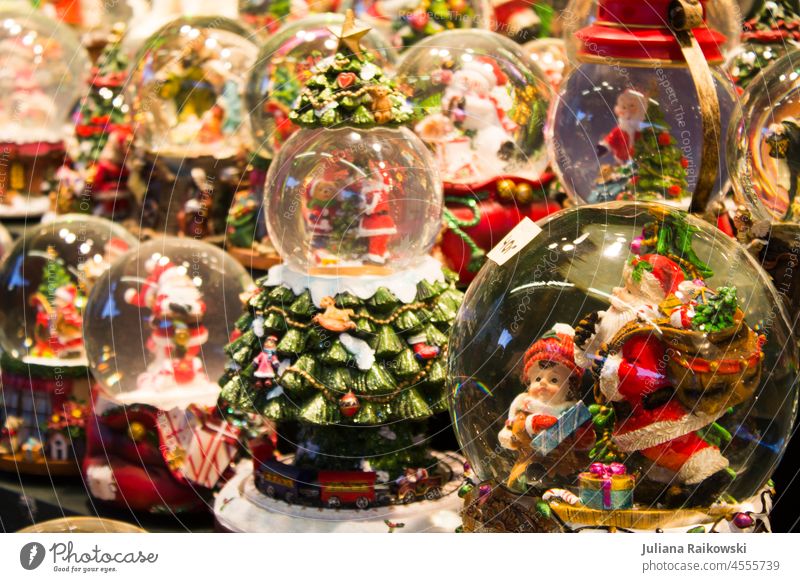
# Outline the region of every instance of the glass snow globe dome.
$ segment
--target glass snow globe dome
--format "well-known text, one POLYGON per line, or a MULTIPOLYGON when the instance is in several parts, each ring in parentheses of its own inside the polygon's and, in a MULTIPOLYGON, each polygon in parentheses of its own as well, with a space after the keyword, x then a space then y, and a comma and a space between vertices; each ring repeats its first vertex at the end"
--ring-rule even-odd
POLYGON ((217 247, 189 238, 165 237, 149 241, 119 258, 98 281, 89 296, 86 308, 84 336, 87 356, 95 379, 114 398, 122 404, 148 404, 165 410, 190 404, 210 406, 215 404, 220 390, 216 380, 223 374, 225 361, 224 347, 229 341, 242 308, 243 294, 252 288, 252 280, 241 265, 217 247))
POLYGON ((240 0, 238 2, 240 16, 243 21, 259 33, 271 35, 275 33, 281 28, 295 21, 314 14, 337 13, 345 2, 341 0, 240 0))
POLYGON ((52 366, 75 366, 86 365, 82 331, 84 311, 87 295, 97 280, 116 258, 136 246, 137 240, 123 227, 108 220, 84 215, 66 215, 48 223, 28 227, 23 237, 15 242, 0 271, 0 347, 11 356, 27 363, 52 366))
POLYGON ((773 285, 744 247, 707 223, 662 204, 617 202, 566 209, 539 223, 541 231, 515 253, 506 254, 501 264, 489 259, 468 290, 452 332, 448 358, 449 406, 459 442, 478 479, 494 481, 514 491, 539 495, 558 487, 576 508, 670 511, 682 507, 708 507, 722 497, 742 503, 766 484, 786 447, 796 413, 798 363, 785 313, 773 285), (612 486, 609 498, 601 500, 592 485, 606 476, 612 486))
POLYGON ((293 270, 315 274, 384 274, 413 266, 430 252, 440 229, 443 209, 442 187, 435 160, 424 144, 408 128, 374 127, 369 129, 341 127, 332 129, 301 129, 286 142, 271 165, 267 176, 265 193, 266 215, 271 239, 282 258, 293 270))
POLYGON ((357 17, 376 29, 386 38, 391 40, 392 45, 399 50, 403 50, 428 37, 452 30, 489 29, 493 12, 487 0, 352 0, 352 7, 357 17))
POLYGON ((741 97, 740 105, 734 113, 729 133, 728 150, 731 154, 727 159, 736 196, 750 209, 755 218, 772 222, 800 223, 800 201, 797 197, 799 167, 796 161, 800 155, 800 51, 793 51, 774 63, 753 80, 741 97))
POLYGON ((70 112, 86 89, 90 66, 88 55, 72 29, 43 15, 25 2, 0 1, 0 143, 22 144, 27 143, 60 143, 65 136, 65 128, 70 112))
POLYGON ((554 169, 567 193, 578 202, 592 203, 625 200, 662 201, 686 210, 698 185, 714 170, 716 177, 701 205, 728 191, 729 179, 725 159, 724 138, 735 102, 732 83, 721 70, 723 37, 705 24, 692 30, 697 42, 710 66, 719 107, 719 133, 712 138, 703 135, 702 109, 693 77, 672 32, 666 26, 669 2, 665 0, 636 4, 614 0, 599 0, 597 21, 575 33, 581 42, 577 65, 563 82, 548 119, 546 137, 554 169), (718 162, 705 167, 703 153, 709 151, 712 143, 721 143, 718 162))
POLYGON ((136 142, 144 151, 172 158, 211 156, 221 159, 234 156, 250 144, 250 136, 244 117, 243 95, 247 77, 258 51, 252 32, 235 21, 224 17, 181 17, 164 26, 147 39, 136 55, 127 89, 133 117, 136 124, 136 142))
MULTIPOLYGON (((333 32, 345 22, 342 14, 325 14, 311 16, 286 24, 263 45, 248 80, 246 96, 247 109, 250 113, 251 129, 256 148, 263 157, 272 158, 280 147, 298 127, 289 120, 289 114, 301 90, 311 75, 311 69, 320 59, 332 57, 336 53, 338 40, 333 32)), ((372 55, 374 63, 387 71, 393 70, 397 55, 378 31, 370 30, 361 40, 361 50, 372 55)))
POLYGON ((517 44, 505 37, 492 32, 477 30, 455 30, 441 33, 417 43, 405 53, 399 66, 396 80, 400 90, 406 94, 418 120, 413 131, 434 151, 444 183, 480 186, 500 177, 538 179, 548 164, 543 129, 551 91, 544 75, 517 44))

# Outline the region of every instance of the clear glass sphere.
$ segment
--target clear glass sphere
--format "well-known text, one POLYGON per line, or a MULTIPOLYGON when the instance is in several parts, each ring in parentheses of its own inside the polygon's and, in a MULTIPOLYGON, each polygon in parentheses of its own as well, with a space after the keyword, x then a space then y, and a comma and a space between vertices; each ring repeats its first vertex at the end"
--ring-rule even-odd
POLYGON ((430 251, 441 226, 442 206, 442 188, 435 161, 425 146, 409 129, 376 127, 366 130, 352 128, 328 129, 301 129, 286 142, 269 168, 265 192, 266 213, 271 240, 284 261, 296 270, 334 274, 342 269, 373 267, 380 272, 403 269, 413 265, 430 251))
MULTIPOLYGON (((660 200, 684 209, 688 207, 698 179, 703 139, 700 108, 693 80, 687 68, 617 67, 602 63, 581 63, 562 82, 557 101, 551 109, 546 134, 553 166, 565 190, 578 202, 592 203, 619 200, 660 200)), ((721 131, 720 159, 725 160, 724 138, 735 103, 731 83, 716 69, 712 68, 720 109, 721 131)), ((726 164, 721 161, 711 199, 728 191, 729 179, 726 164)))
POLYGON ((77 100, 85 92, 90 68, 88 55, 72 29, 46 17, 23 3, 3 2, 0 6, 0 143, 20 144, 41 142, 60 143, 64 137, 69 115, 77 100))
POLYGON ((486 31, 470 30, 445 32, 421 41, 405 53, 399 66, 396 81, 400 90, 407 94, 419 120, 414 127, 415 133, 434 151, 444 182, 454 184, 482 184, 500 177, 538 179, 548 164, 542 129, 549 104, 551 90, 543 74, 514 42, 498 34, 486 31))
MULTIPOLYGON (((305 83, 311 75, 311 68, 321 60, 335 55, 339 42, 329 28, 342 25, 344 17, 338 14, 327 14, 310 16, 284 26, 263 45, 249 77, 246 96, 254 142, 263 156, 271 158, 280 147, 297 128, 288 118, 290 112, 305 83)), ((396 54, 377 31, 372 30, 361 39, 361 50, 374 56, 374 64, 388 72, 394 68, 396 54)))
POLYGON ((252 286, 252 281, 242 266, 220 249, 204 242, 186 238, 166 237, 145 242, 115 262, 93 288, 86 307, 85 330, 86 351, 94 377, 109 394, 124 404, 143 403, 164 409, 191 404, 215 405, 219 390, 216 380, 223 374, 226 357, 223 348, 228 343, 236 320, 242 312, 242 294, 252 286))
POLYGON ((297 20, 316 14, 335 13, 340 11, 344 2, 340 0, 239 0, 239 12, 243 21, 259 33, 274 34, 281 28, 297 20))
POLYGON ((157 31, 146 41, 134 60, 128 94, 135 123, 137 144, 146 151, 176 158, 210 156, 222 159, 232 157, 249 144, 250 140, 243 103, 244 88, 249 70, 256 58, 257 48, 251 31, 234 21, 223 17, 187 17, 174 20, 157 31))
POLYGON ((563 80, 570 69, 570 65, 564 41, 557 38, 541 38, 529 42, 523 45, 523 50, 528 56, 543 72, 553 89, 557 90, 563 80))
POLYGON ((396 49, 403 50, 426 38, 450 30, 482 28, 487 29, 489 25, 491 9, 485 0, 353 0, 352 5, 356 17, 373 27, 386 37, 396 49))
POLYGON ((136 239, 121 226, 108 220, 74 213, 45 224, 28 226, 24 236, 14 244, 0 271, 0 347, 10 355, 26 362, 54 366, 73 366, 86 364, 82 332, 84 310, 88 293, 97 280, 115 259, 137 244, 136 239))
POLYGON ((739 200, 744 202, 757 218, 777 222, 800 222, 800 199, 796 199, 800 166, 800 52, 794 51, 774 63, 751 82, 741 97, 741 107, 737 107, 732 118, 728 142, 728 164, 734 188, 739 200))
MULTIPOLYGON (((725 55, 733 53, 740 44, 740 39, 742 28, 743 11, 739 4, 746 4, 749 0, 703 0, 706 26, 724 35, 726 40, 719 50, 725 55)), ((563 12, 559 16, 562 34, 570 62, 577 63, 577 57, 580 46, 580 42, 575 33, 581 29, 594 23, 597 18, 598 0, 570 0, 563 12)))
POLYGON ((458 439, 478 478, 495 480, 519 492, 531 486, 538 495, 553 487, 564 487, 578 495, 578 483, 594 462, 619 462, 634 479, 633 509, 708 505, 725 493, 742 502, 767 482, 787 443, 797 408, 796 353, 786 347, 792 345, 789 325, 774 286, 745 248, 711 225, 663 205, 651 203, 611 203, 563 210, 541 223, 542 232, 501 266, 488 260, 467 293, 453 329, 449 351, 450 407, 458 439))

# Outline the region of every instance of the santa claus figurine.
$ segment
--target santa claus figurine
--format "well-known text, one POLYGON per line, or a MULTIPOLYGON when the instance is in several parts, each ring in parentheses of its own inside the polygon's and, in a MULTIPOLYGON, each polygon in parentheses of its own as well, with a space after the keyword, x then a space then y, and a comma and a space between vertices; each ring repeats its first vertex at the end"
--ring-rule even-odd
POLYGON ((628 89, 618 95, 614 110, 618 125, 602 139, 597 148, 598 157, 610 151, 619 165, 629 162, 633 157, 635 141, 640 137, 642 125, 646 117, 647 107, 647 97, 639 91, 628 89))
POLYGON ((361 191, 362 216, 359 223, 358 236, 368 238, 367 261, 383 266, 388 258, 388 244, 392 235, 397 233, 396 225, 391 215, 390 194, 393 186, 392 181, 387 171, 377 170, 377 179, 371 179, 364 182, 361 191))
POLYGON ((727 406, 711 413, 685 406, 677 395, 678 380, 669 370, 670 359, 676 356, 676 349, 665 341, 664 336, 673 322, 680 328, 691 327, 689 304, 693 300, 695 288, 702 287, 701 283, 686 280, 682 268, 671 258, 656 253, 634 257, 626 266, 623 275, 625 286, 613 289, 609 310, 597 312, 583 321, 577 339, 576 362, 584 368, 593 368, 598 378, 599 389, 608 402, 621 406, 625 414, 618 414, 612 442, 623 455, 639 453, 653 464, 644 472, 647 480, 674 485, 666 490, 684 503, 701 482, 711 495, 729 481, 728 462, 717 447, 704 440, 699 432, 713 423, 725 413, 727 406))
POLYGON ((468 137, 469 150, 460 155, 457 140, 449 147, 446 174, 463 177, 473 174, 479 177, 493 177, 501 174, 514 147, 513 133, 518 126, 506 116, 512 105, 511 97, 505 89, 508 79, 496 63, 489 57, 477 57, 465 63, 453 73, 442 100, 443 113, 451 119, 454 126, 468 137))
POLYGON ((176 265, 163 259, 148 263, 147 268, 149 274, 139 291, 128 289, 125 294, 125 301, 132 305, 151 310, 150 322, 151 334, 147 341, 147 348, 155 357, 146 370, 137 380, 138 386, 158 390, 165 390, 180 384, 199 382, 203 384, 208 382, 199 353, 202 346, 208 339, 208 331, 203 322, 206 306, 201 293, 188 275, 185 267, 176 265))
POLYGON ((91 166, 85 187, 94 202, 93 214, 115 220, 121 220, 128 217, 133 209, 133 203, 132 196, 127 186, 129 174, 125 161, 130 140, 130 131, 119 129, 112 132, 106 144, 99 155, 97 162, 91 166))

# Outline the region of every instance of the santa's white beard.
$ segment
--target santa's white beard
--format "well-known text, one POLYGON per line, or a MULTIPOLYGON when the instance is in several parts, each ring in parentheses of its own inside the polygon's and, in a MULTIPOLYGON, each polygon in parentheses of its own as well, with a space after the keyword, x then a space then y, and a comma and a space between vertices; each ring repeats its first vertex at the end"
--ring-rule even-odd
POLYGON ((629 138, 633 139, 636 133, 640 130, 641 124, 643 120, 632 118, 622 118, 618 119, 618 127, 627 134, 629 138))

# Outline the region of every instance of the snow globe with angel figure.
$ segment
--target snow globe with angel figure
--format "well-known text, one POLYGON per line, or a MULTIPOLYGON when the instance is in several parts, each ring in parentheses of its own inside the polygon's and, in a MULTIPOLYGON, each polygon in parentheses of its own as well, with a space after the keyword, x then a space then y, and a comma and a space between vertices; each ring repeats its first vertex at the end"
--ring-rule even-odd
POLYGON ((199 491, 210 490, 224 474, 238 448, 237 431, 224 420, 216 406, 220 389, 215 380, 223 372, 225 361, 223 349, 234 330, 233 323, 253 282, 242 266, 218 248, 201 241, 168 236, 148 241, 121 257, 101 276, 88 298, 84 331, 87 355, 96 384, 93 394, 94 419, 87 436, 87 458, 84 467, 93 497, 144 511, 157 511, 165 506, 175 511, 201 509, 207 500, 199 491), (218 439, 213 447, 203 438, 218 439), (190 433, 198 434, 199 442, 190 433))
POLYGON ((449 361, 450 407, 458 438, 475 473, 466 488, 465 527, 471 530, 518 531, 768 531, 772 472, 783 454, 796 411, 797 389, 793 377, 798 355, 784 346, 791 344, 791 328, 774 286, 745 248, 709 224, 663 204, 616 202, 563 210, 538 225, 516 233, 514 250, 493 254, 471 287, 453 331, 449 361))

